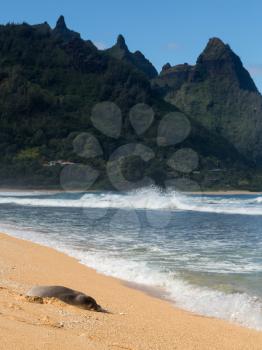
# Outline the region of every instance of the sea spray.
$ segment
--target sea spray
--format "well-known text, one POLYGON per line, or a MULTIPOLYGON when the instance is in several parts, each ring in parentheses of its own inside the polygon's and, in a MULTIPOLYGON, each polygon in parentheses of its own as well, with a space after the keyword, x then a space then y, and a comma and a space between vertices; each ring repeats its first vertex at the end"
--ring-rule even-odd
POLYGON ((140 210, 138 209, 161 210, 181 210, 228 214, 251 215, 262 215, 262 201, 261 197, 249 196, 250 198, 244 199, 243 195, 233 196, 213 196, 201 194, 193 194, 180 193, 174 190, 164 191, 154 187, 141 189, 125 193, 113 192, 66 193, 68 192, 53 194, 41 192, 41 195, 34 194, 23 195, 14 193, 10 196, 0 194, 0 204, 13 204, 25 206, 50 207, 87 208, 108 208, 131 209, 140 210))

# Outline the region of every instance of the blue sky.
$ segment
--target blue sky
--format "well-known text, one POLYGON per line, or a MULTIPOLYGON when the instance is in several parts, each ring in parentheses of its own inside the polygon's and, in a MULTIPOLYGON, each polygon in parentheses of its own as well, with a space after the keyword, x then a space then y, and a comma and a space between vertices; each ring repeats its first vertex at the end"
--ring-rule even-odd
POLYGON ((123 34, 131 51, 139 49, 148 57, 158 70, 168 61, 173 65, 186 62, 194 63, 210 37, 216 36, 230 44, 232 48, 241 58, 245 66, 251 73, 258 87, 262 92, 262 50, 261 46, 262 30, 262 0, 208 0, 188 1, 166 0, 161 1, 153 0, 134 0, 130 1, 110 0, 71 0, 47 0, 39 2, 35 0, 10 0, 1 2, 0 23, 25 21, 31 24, 47 21, 51 26, 55 25, 56 20, 61 13, 65 16, 68 27, 81 33, 83 38, 90 39, 102 47, 110 47, 115 41, 118 34, 123 34))

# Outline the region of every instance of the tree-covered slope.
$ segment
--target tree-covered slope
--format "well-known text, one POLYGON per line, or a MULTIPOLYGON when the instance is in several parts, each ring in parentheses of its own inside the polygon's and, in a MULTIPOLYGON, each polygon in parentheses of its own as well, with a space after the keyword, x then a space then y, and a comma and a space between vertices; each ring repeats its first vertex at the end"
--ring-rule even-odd
MULTIPOLYGON (((51 29, 47 23, 32 26, 25 23, 19 25, 11 24, 0 26, 0 144, 1 148, 0 159, 0 185, 47 186, 51 185, 59 186, 62 168, 60 164, 51 165, 57 161, 72 162, 78 164, 88 164, 100 172, 94 187, 114 188, 107 175, 107 163, 111 156, 119 147, 132 143, 140 143, 151 149, 155 156, 145 162, 135 155, 131 155, 122 161, 123 173, 131 181, 136 181, 146 175, 152 177, 157 184, 162 185, 171 179, 190 178, 205 187, 222 186, 237 186, 239 178, 246 179, 249 175, 248 168, 253 164, 223 135, 219 135, 199 118, 191 117, 191 112, 178 100, 178 106, 188 113, 186 117, 177 107, 164 101, 158 89, 152 89, 149 78, 156 77, 155 67, 140 53, 130 53, 123 38, 119 37, 116 45, 105 51, 98 50, 92 42, 81 39, 79 34, 67 28, 63 17, 60 17, 55 28, 51 29), (120 133, 116 139, 95 127, 98 122, 93 112, 94 107, 106 101, 116 105, 122 115, 120 133), (163 119, 171 112, 178 113, 180 117, 188 120, 190 131, 180 142, 163 146, 159 141, 159 129, 163 134, 163 119), (195 172, 186 173, 172 167, 168 161, 176 151, 182 148, 192 149, 197 153, 199 161, 195 172), (149 128, 142 133, 137 132, 130 121, 130 112, 135 105, 143 103, 153 110, 154 117, 149 128), (85 132, 92 134, 101 145, 101 152, 91 159, 76 152, 74 148, 74 141, 79 134, 85 132), (218 166, 224 171, 216 179, 208 173, 218 166)), ((113 129, 109 118, 102 127, 113 129)), ((166 126, 164 132, 169 133, 166 126)))

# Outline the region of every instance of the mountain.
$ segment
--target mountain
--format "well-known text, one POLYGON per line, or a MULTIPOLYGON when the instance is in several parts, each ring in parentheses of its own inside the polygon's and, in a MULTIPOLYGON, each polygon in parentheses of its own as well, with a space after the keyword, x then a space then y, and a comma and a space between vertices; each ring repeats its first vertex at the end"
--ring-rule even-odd
POLYGON ((116 44, 111 48, 107 50, 107 53, 113 57, 114 57, 124 62, 132 64, 135 67, 139 70, 143 72, 149 79, 152 79, 158 76, 158 72, 149 60, 145 58, 145 57, 140 51, 136 51, 133 53, 130 52, 126 44, 124 37, 121 35, 119 35, 116 44))
POLYGON ((209 130, 223 137, 229 142, 247 159, 259 165, 262 165, 262 98, 247 70, 244 68, 240 59, 232 50, 229 45, 224 44, 219 38, 211 38, 206 47, 197 60, 195 65, 182 64, 173 67, 169 64, 164 66, 159 76, 153 82, 154 88, 158 90, 167 101, 175 105, 209 130))
MULTIPOLYGON (((0 186, 59 187, 63 163, 85 164, 95 169, 99 175, 93 188, 113 188, 112 182, 108 177, 108 162, 119 148, 133 151, 126 157, 120 157, 121 168, 125 178, 130 182, 137 181, 145 176, 152 178, 156 184, 162 186, 168 181, 181 180, 189 190, 188 180, 193 181, 203 188, 256 188, 254 162, 249 159, 223 134, 203 121, 201 115, 190 109, 179 96, 189 99, 189 95, 180 93, 186 85, 203 84, 203 92, 196 93, 193 89, 191 96, 195 99, 206 95, 205 81, 213 81, 212 65, 206 63, 205 54, 197 64, 200 69, 186 65, 174 68, 167 64, 159 76, 150 62, 140 52, 130 53, 123 36, 118 37, 116 45, 106 51, 98 50, 90 40, 85 40, 77 33, 67 28, 64 18, 60 16, 54 30, 46 23, 31 25, 27 23, 0 25, 0 165, 0 186), (170 113, 176 113, 180 121, 187 120, 186 127, 188 131, 183 139, 178 128, 176 135, 180 141, 175 144, 163 144, 163 133, 167 135, 174 125, 162 122, 169 119, 170 113), (75 141, 84 132, 88 133, 97 140, 96 146, 99 152, 91 159, 75 151, 75 141), (187 167, 173 166, 175 153, 180 150, 179 155, 185 157, 185 149, 191 157, 193 149, 198 155, 198 163, 194 157, 194 171, 189 172, 187 167), (134 113, 134 109, 149 116, 148 129, 136 133, 140 121, 134 113), (100 119, 104 104, 114 112, 118 122, 117 128, 107 114, 101 123, 100 119), (144 146, 149 148, 155 155, 150 158, 144 146), (144 160, 137 156, 138 149, 142 151, 144 160), (137 150, 132 144, 141 143, 137 150), (176 97, 177 105, 173 104, 176 97), (153 109, 154 118, 151 119, 153 109)), ((235 90, 240 89, 239 84, 246 84, 245 96, 260 96, 244 73, 241 66, 238 75, 232 68, 235 90)), ((214 63, 217 69, 223 68, 214 63)), ((210 114, 211 122, 214 114, 210 114)))
POLYGON ((52 32, 53 36, 54 36, 65 41, 69 41, 75 39, 80 39, 80 34, 71 30, 68 29, 65 22, 64 16, 60 16, 57 22, 56 26, 52 32))

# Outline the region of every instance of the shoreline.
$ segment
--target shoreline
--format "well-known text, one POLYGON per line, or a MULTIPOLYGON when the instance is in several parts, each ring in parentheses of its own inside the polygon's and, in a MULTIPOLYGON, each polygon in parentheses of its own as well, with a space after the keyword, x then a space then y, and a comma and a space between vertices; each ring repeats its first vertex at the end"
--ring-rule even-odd
POLYGON ((95 349, 184 349, 262 349, 262 332, 253 330, 236 325, 226 321, 204 316, 200 316, 180 309, 158 295, 142 289, 137 285, 111 277, 100 274, 80 263, 75 259, 51 248, 13 237, 6 234, 0 234, 0 260, 1 264, 0 305, 0 337, 7 340, 4 349, 80 349, 95 349), (61 284, 85 292, 95 298, 103 306, 113 314, 104 314, 81 310, 55 301, 42 304, 30 303, 19 294, 23 294, 34 284, 61 284))
MULTIPOLYGON (((11 193, 28 192, 45 193, 47 192, 51 194, 60 193, 89 193, 110 192, 118 192, 120 191, 100 190, 89 190, 85 191, 79 190, 66 191, 60 188, 61 189, 57 189, 29 188, 13 188, 15 187, 10 188, 6 187, 2 188, 0 186, 0 192, 7 192, 11 193)), ((262 191, 237 190, 206 190, 202 191, 182 191, 181 193, 187 194, 206 195, 262 195, 262 191)))
POLYGON ((242 190, 243 191, 234 190, 222 191, 224 190, 221 190, 217 191, 211 191, 193 192, 186 192, 184 193, 191 194, 197 194, 202 195, 200 194, 207 195, 262 195, 262 192, 255 191, 255 192, 248 191, 242 190))

